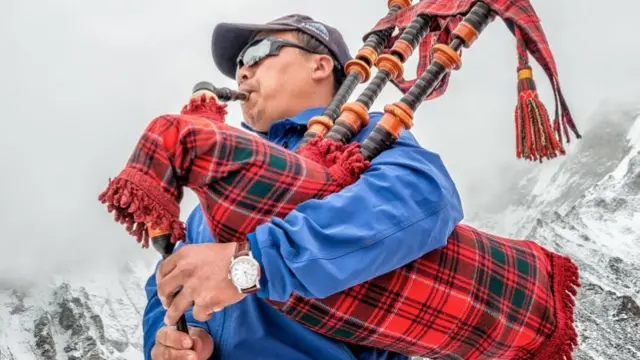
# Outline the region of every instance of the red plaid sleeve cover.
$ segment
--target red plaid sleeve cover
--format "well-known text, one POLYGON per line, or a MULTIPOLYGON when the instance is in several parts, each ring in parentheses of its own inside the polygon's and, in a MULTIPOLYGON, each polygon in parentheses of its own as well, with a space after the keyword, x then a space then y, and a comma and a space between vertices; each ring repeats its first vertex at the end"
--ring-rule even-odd
MULTIPOLYGON (((169 196, 161 198, 162 206, 168 209, 175 208, 175 202, 180 200, 184 186, 194 191, 203 207, 210 228, 219 242, 246 241, 246 235, 274 216, 285 216, 298 204, 306 200, 323 197, 340 189, 332 180, 329 170, 314 162, 306 160, 291 152, 268 143, 256 136, 227 125, 188 115, 166 115, 154 119, 145 130, 127 164, 117 178, 141 184, 145 188, 156 187, 169 196)), ((150 218, 144 220, 159 227, 163 225, 150 218)), ((175 209, 171 211, 174 222, 178 221, 175 209)))
MULTIPOLYGON (((412 356, 427 356, 431 358, 492 359, 563 359, 575 347, 576 335, 573 326, 573 295, 578 284, 577 269, 569 259, 550 252, 530 241, 514 241, 480 232, 468 226, 459 225, 449 238, 447 246, 392 272, 324 299, 306 299, 296 294, 285 303, 271 303, 289 317, 317 332, 342 341, 390 350, 412 356)), ((331 170, 259 138, 224 124, 189 115, 168 115, 156 118, 145 130, 125 168, 101 196, 118 215, 142 226, 146 223, 162 226, 155 218, 170 218, 172 223, 179 222, 176 210, 184 187, 190 188, 197 194, 214 236, 220 241, 245 241, 245 235, 271 216, 283 217, 300 202, 313 198, 320 198, 341 189, 332 179, 331 170)))

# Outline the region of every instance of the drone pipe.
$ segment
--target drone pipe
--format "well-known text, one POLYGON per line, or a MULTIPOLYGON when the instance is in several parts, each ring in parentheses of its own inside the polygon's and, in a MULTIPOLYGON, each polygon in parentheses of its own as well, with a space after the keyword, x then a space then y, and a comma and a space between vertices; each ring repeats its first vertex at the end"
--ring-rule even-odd
MULTIPOLYGON (((149 229, 148 231, 149 235, 153 248, 161 254, 163 260, 170 256, 172 253, 175 245, 171 240, 171 233, 166 231, 160 230, 153 230, 149 229)), ((182 314, 179 319, 176 325, 177 330, 189 334, 186 318, 184 314, 182 314)), ((175 293, 176 296, 179 292, 179 291, 175 293)))
POLYGON ((411 55, 415 49, 426 35, 428 31, 431 20, 429 16, 422 14, 415 17, 403 32, 399 39, 395 42, 389 54, 380 55, 376 60, 376 65, 379 70, 372 80, 355 102, 347 104, 342 107, 342 113, 325 137, 334 141, 345 144, 349 142, 362 128, 368 125, 368 112, 374 102, 386 84, 392 79, 402 75, 403 69, 403 64, 411 55))
MULTIPOLYGON (((357 53, 354 58, 345 65, 345 72, 347 76, 322 115, 313 117, 309 122, 308 129, 305 133, 303 138, 300 142, 298 147, 302 147, 315 137, 324 137, 333 125, 335 120, 340 114, 340 110, 347 101, 359 83, 364 83, 368 81, 371 73, 371 69, 375 64, 376 59, 393 33, 393 29, 386 29, 371 34, 357 53)), ((388 0, 388 6, 389 10, 386 16, 389 16, 411 5, 411 0, 388 0)))
POLYGON ((240 101, 245 101, 247 98, 247 94, 239 91, 224 87, 216 87, 208 81, 202 81, 195 84, 192 89, 192 94, 202 90, 207 90, 215 95, 221 102, 240 101))
MULTIPOLYGON (((163 259, 165 259, 173 253, 174 248, 174 244, 171 240, 171 230, 151 228, 148 224, 147 229, 149 239, 154 249, 160 253, 163 259)), ((243 101, 247 98, 246 94, 226 87, 216 87, 212 84, 203 80, 194 85, 191 92, 194 94, 200 91, 205 90, 215 95, 221 102, 238 101, 243 101)), ((188 328, 185 315, 183 313, 176 324, 177 330, 188 334, 188 328)), ((175 295, 179 294, 178 290, 175 295)), ((199 99, 193 99, 196 101, 199 99)))
POLYGON ((441 44, 434 45, 434 59, 426 70, 403 97, 399 101, 384 107, 385 113, 380 121, 362 144, 361 152, 365 160, 369 161, 393 145, 403 130, 412 128, 413 116, 416 109, 436 86, 445 74, 450 71, 459 69, 462 64, 458 53, 463 46, 467 48, 471 46, 477 37, 492 20, 492 12, 489 6, 481 2, 477 2, 454 31, 454 38, 449 45, 441 44))

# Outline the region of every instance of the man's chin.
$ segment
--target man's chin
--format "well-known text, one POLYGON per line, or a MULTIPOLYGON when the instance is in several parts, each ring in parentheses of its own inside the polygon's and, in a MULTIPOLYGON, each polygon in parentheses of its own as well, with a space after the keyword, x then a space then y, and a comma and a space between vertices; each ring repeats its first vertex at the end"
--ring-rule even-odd
POLYGON ((251 114, 247 112, 243 112, 243 117, 244 123, 254 130, 257 131, 259 131, 255 129, 259 126, 258 125, 256 121, 256 118, 251 114))

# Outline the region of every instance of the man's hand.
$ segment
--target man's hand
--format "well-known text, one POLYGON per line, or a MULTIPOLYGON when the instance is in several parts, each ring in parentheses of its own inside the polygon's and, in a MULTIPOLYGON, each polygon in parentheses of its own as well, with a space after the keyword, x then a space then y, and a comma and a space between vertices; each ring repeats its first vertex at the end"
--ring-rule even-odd
POLYGON ((161 302, 167 310, 164 322, 168 325, 175 325, 180 316, 193 304, 193 317, 200 321, 207 321, 213 312, 242 300, 246 295, 239 292, 228 277, 230 263, 236 247, 236 243, 213 243, 211 244, 192 244, 184 246, 167 258, 159 265, 157 275, 157 291, 161 302), (174 297, 175 292, 180 290, 179 294, 174 297))
POLYGON ((195 327, 189 327, 189 334, 182 333, 173 327, 164 327, 159 330, 156 335, 155 344, 151 351, 151 358, 154 360, 206 360, 213 354, 214 344, 211 336, 203 329, 195 327))

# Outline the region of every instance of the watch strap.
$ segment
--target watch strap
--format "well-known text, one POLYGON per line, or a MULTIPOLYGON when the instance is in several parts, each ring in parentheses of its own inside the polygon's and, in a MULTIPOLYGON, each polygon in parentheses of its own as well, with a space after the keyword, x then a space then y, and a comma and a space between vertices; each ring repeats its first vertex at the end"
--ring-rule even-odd
POLYGON ((258 289, 257 285, 253 285, 252 287, 244 289, 241 289, 241 293, 246 294, 253 294, 258 292, 259 288, 258 289))
POLYGON ((237 242, 237 245, 234 254, 234 258, 237 258, 241 256, 249 256, 250 250, 250 242, 248 241, 244 241, 242 242, 237 242))

